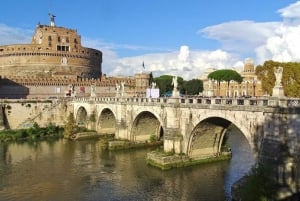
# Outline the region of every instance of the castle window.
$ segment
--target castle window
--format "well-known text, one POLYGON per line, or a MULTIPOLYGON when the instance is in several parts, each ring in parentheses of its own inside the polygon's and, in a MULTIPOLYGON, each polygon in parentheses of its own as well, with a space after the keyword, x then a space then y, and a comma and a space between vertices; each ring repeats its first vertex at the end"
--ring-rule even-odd
POLYGON ((59 41, 57 42, 61 42, 61 39, 59 35, 57 40, 59 41))
POLYGON ((69 46, 57 45, 57 51, 69 51, 69 46))
POLYGON ((48 41, 51 41, 52 40, 51 36, 48 36, 48 41))
POLYGON ((77 43, 77 39, 75 37, 74 42, 76 45, 77 43))
POLYGON ((66 42, 69 43, 69 37, 66 37, 66 42))

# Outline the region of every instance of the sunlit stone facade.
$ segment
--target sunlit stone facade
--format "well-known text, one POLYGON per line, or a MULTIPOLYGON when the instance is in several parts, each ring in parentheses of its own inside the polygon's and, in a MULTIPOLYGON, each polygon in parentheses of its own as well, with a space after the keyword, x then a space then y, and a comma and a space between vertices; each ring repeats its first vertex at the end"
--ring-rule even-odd
POLYGON ((218 86, 218 82, 214 80, 210 80, 208 79, 208 75, 212 72, 218 70, 213 68, 207 69, 203 77, 199 78, 204 81, 203 82, 203 96, 220 96, 237 97, 246 96, 244 97, 253 96, 260 96, 264 95, 264 92, 262 91, 261 82, 257 77, 255 73, 255 69, 253 60, 249 58, 247 58, 244 63, 244 67, 242 71, 238 73, 243 77, 243 81, 242 83, 238 83, 234 81, 231 81, 228 87, 228 83, 224 81, 220 82, 220 86, 218 86))
POLYGON ((0 98, 54 98, 69 96, 75 96, 79 97, 86 96, 131 96, 142 97, 146 95, 146 90, 149 86, 150 80, 150 73, 146 72, 139 73, 133 76, 126 77, 122 76, 115 77, 107 76, 102 73, 102 51, 81 46, 81 36, 77 34, 77 30, 55 26, 54 15, 50 14, 50 25, 44 25, 38 24, 30 44, 5 45, 0 47, 0 98), (116 90, 121 86, 125 86, 121 91, 116 90))
POLYGON ((60 76, 69 77, 100 78, 102 73, 101 69, 102 57, 102 51, 81 46, 81 36, 77 34, 77 30, 54 26, 54 16, 50 14, 50 26, 38 24, 30 44, 5 45, 0 47, 0 71, 2 76, 19 76, 52 77, 60 76))

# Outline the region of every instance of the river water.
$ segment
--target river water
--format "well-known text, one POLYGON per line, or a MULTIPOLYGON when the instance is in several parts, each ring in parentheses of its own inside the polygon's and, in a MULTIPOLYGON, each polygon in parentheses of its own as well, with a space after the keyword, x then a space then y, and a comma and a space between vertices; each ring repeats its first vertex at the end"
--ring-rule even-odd
POLYGON ((248 143, 242 134, 236 131, 231 131, 228 141, 232 149, 233 155, 231 160, 165 171, 146 165, 146 152, 152 151, 144 149, 121 151, 107 151, 102 149, 100 143, 94 140, 78 141, 59 140, 50 142, 0 144, 0 201, 87 201, 110 200, 115 201, 122 200, 158 200, 169 201, 179 200, 219 201, 230 200, 230 188, 233 183, 247 173, 253 164, 255 159, 248 143))

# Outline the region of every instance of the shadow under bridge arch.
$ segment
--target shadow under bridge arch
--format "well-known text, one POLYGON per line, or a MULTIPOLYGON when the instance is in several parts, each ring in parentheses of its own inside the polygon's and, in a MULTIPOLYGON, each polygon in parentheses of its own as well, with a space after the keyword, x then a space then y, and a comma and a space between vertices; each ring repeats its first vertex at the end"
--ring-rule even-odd
POLYGON ((81 106, 77 111, 75 119, 77 125, 80 126, 87 126, 88 120, 87 110, 83 107, 81 106))
POLYGON ((116 128, 116 119, 114 114, 110 109, 106 108, 107 109, 103 109, 99 116, 98 122, 97 125, 97 133, 104 134, 115 134, 116 128))
POLYGON ((231 122, 223 118, 215 117, 210 117, 200 122, 192 131, 189 139, 188 152, 187 152, 189 157, 192 158, 198 159, 211 157, 220 155, 222 150, 221 149, 223 141, 223 138, 226 132, 228 127, 232 124, 231 122))
POLYGON ((163 128, 160 122, 156 116, 150 112, 146 111, 145 111, 138 114, 133 123, 131 131, 131 135, 130 140, 139 142, 144 141, 149 141, 151 137, 161 141, 162 138, 164 133, 163 128))

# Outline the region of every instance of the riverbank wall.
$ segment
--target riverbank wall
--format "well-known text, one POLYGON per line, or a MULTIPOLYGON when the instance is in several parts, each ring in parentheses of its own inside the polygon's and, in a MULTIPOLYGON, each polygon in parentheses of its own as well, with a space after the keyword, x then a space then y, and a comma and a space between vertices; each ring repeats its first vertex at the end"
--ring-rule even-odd
POLYGON ((35 123, 42 127, 45 127, 51 123, 58 126, 63 126, 67 120, 67 116, 71 110, 66 100, 62 99, 53 99, 55 100, 47 99, 38 100, 32 99, 33 100, 25 99, 10 99, 8 100, 2 100, 1 104, 2 110, 1 114, 2 118, 2 129, 19 129, 31 127, 35 123))

